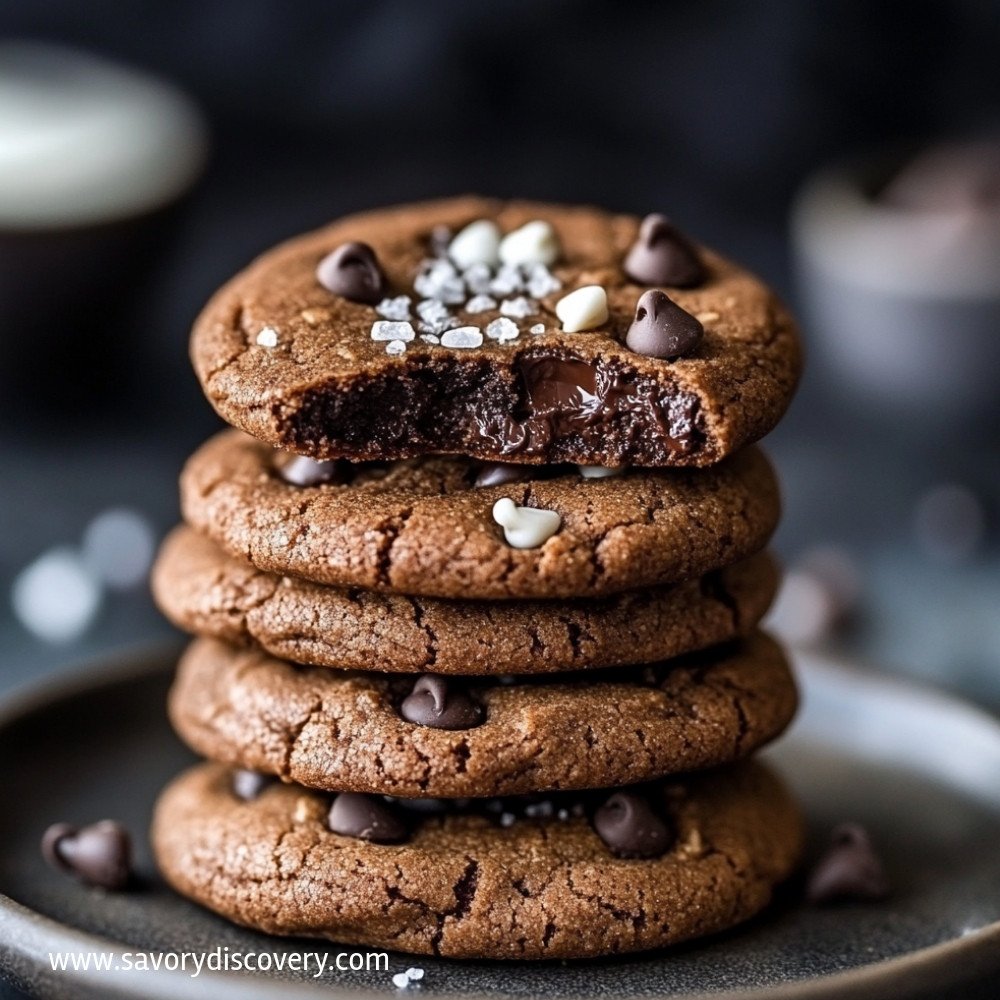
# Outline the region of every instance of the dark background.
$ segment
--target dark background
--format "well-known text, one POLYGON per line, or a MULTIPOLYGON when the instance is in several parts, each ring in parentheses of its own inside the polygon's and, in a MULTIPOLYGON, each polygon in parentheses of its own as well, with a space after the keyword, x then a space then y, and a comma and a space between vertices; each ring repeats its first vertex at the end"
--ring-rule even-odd
MULTIPOLYGON (((633 212, 666 211, 691 233, 750 265, 795 303, 787 236, 789 202, 804 177, 832 159, 897 140, 929 141, 1000 125, 1000 16, 995 2, 725 2, 718 0, 667 3, 529 2, 88 2, 0 3, 0 36, 65 42, 156 73, 186 88, 207 114, 213 138, 208 170, 145 272, 123 276, 114 301, 96 316, 79 314, 58 331, 62 346, 41 342, 23 370, 6 373, 0 431, 4 476, 0 492, 0 590, 5 594, 18 570, 52 544, 75 544, 84 525, 101 509, 120 504, 141 510, 162 534, 177 517, 175 479, 182 460, 217 424, 186 363, 186 334, 199 308, 221 282, 271 243, 352 209, 466 191, 597 203, 633 212)), ((877 419, 858 425, 815 365, 771 446, 787 484, 787 512, 777 546, 789 561, 810 543, 836 544, 863 568, 864 593, 854 630, 837 639, 842 648, 952 683, 994 702, 1000 637, 987 621, 998 586, 995 530, 973 560, 957 568, 937 566, 914 550, 909 524, 913 503, 928 485, 956 478, 980 491, 987 513, 996 508, 996 448, 927 448, 914 436, 887 435, 877 419), (950 663, 922 654, 913 623, 931 620, 967 639, 970 631, 952 612, 980 605, 973 643, 957 646, 950 663)), ((0 607, 0 684, 7 685, 103 651, 168 634, 143 591, 109 598, 94 629, 71 647, 42 644, 14 620, 6 599, 0 607)))

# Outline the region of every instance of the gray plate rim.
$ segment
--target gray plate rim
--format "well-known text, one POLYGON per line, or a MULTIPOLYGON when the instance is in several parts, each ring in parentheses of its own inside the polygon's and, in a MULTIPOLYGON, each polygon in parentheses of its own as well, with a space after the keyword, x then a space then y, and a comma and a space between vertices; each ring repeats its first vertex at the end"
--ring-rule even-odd
MULTIPOLYGON (((873 1000, 918 987, 924 991, 947 987, 957 964, 966 975, 984 975, 1000 970, 1000 921, 995 921, 960 937, 890 959, 827 976, 793 982, 773 987, 699 994, 696 1000, 873 1000)), ((806 650, 791 652, 805 697, 803 712, 795 726, 809 725, 809 690, 813 685, 838 686, 861 692, 857 697, 866 698, 887 691, 921 713, 934 715, 943 711, 960 717, 976 734, 976 738, 1000 761, 1000 720, 985 711, 930 686, 860 666, 856 661, 806 650)), ((153 1000, 171 1000, 181 995, 197 1000, 274 1000, 276 985, 283 997, 337 997, 346 1000, 369 998, 379 991, 270 981, 208 972, 194 980, 180 973, 119 971, 99 975, 104 996, 153 1000)), ((114 941, 81 931, 40 914, 0 893, 0 967, 8 971, 29 968, 52 980, 45 956, 52 951, 95 950, 123 954, 114 941)), ((103 658, 68 674, 17 687, 0 701, 0 729, 55 701, 91 689, 136 679, 160 669, 167 649, 159 644, 103 658)), ((95 987, 95 977, 84 972, 66 973, 59 976, 61 986, 95 987)), ((975 779, 965 791, 975 796, 982 792, 975 779)))

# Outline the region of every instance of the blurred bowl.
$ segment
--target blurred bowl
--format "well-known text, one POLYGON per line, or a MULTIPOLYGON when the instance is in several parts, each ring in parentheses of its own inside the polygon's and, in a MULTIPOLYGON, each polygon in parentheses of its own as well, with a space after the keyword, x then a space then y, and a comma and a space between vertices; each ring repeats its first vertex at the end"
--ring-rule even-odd
POLYGON ((798 292, 808 334, 824 364, 823 375, 834 392, 868 414, 903 425, 918 438, 946 437, 988 429, 1000 412, 1000 212, 993 206, 928 201, 924 206, 902 205, 880 200, 878 194, 908 159, 899 154, 874 157, 825 170, 810 180, 799 193, 793 209, 792 234, 798 292))
POLYGON ((96 402, 102 388, 113 384, 126 353, 114 320, 159 257, 180 202, 200 174, 207 154, 206 126, 198 109, 172 85, 82 52, 39 43, 0 42, 0 261, 0 377, 6 396, 20 407, 68 408, 88 399, 96 402))

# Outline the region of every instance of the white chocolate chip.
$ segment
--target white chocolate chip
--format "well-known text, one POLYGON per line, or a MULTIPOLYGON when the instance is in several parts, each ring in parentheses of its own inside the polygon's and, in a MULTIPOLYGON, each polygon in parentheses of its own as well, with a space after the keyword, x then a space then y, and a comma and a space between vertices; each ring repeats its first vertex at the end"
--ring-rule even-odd
POLYGON ((560 257, 561 249, 556 233, 550 224, 541 220, 534 220, 505 236, 499 246, 499 256, 502 263, 508 265, 527 265, 538 264, 551 265, 560 257))
POLYGON ((450 348, 479 348, 483 342, 483 334, 477 326, 463 326, 445 332, 441 337, 441 345, 450 348))
POLYGON ((448 247, 448 255, 452 261, 461 271, 476 264, 485 264, 493 267, 498 261, 498 252, 500 241, 500 232, 496 224, 489 220, 477 220, 466 226, 453 238, 448 247))
POLYGON ((505 541, 514 548, 523 549, 535 548, 541 545, 561 528, 561 517, 556 511, 527 507, 517 506, 512 499, 504 497, 496 501, 493 508, 493 519, 504 528, 505 541))
POLYGON ((412 341, 415 336, 415 332, 410 322, 380 320, 373 323, 371 330, 371 339, 375 341, 391 341, 395 340, 406 341, 412 341))
POLYGON ((611 477, 619 475, 625 471, 625 467, 584 466, 578 465, 579 472, 582 477, 590 479, 597 479, 611 477))
POLYGON ((706 312, 701 312, 696 315, 696 319, 703 324, 717 321, 720 317, 720 313, 713 311, 704 311, 706 312))
POLYGON ((277 332, 273 327, 266 326, 258 332, 256 339, 256 343, 260 346, 271 348, 277 346, 278 340, 277 332))
POLYGON ((588 285, 577 289, 560 299, 556 306, 556 313, 562 324, 563 332, 578 332, 594 329, 607 321, 609 315, 606 292, 601 285, 588 285))

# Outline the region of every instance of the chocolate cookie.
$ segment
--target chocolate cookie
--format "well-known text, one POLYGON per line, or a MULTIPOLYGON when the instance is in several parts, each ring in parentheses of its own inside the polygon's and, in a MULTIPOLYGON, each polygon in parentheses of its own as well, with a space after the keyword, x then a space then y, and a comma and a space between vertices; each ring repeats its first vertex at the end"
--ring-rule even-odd
POLYGON ((584 809, 536 802, 523 806, 506 802, 495 816, 477 808, 430 814, 359 796, 331 796, 275 783, 248 802, 232 792, 232 773, 222 765, 199 765, 176 779, 162 794, 153 816, 152 843, 162 874, 176 890, 235 922, 271 933, 323 937, 342 943, 463 958, 516 959, 588 957, 655 948, 729 928, 761 910, 798 860, 804 835, 799 811, 780 782, 761 765, 751 764, 639 790, 591 797, 584 809))
POLYGON ((510 677, 506 682, 451 678, 427 673, 416 679, 293 665, 258 651, 240 650, 214 640, 197 640, 183 657, 169 703, 174 728, 195 751, 212 759, 271 774, 310 787, 420 797, 476 797, 627 784, 726 763, 745 756, 780 733, 795 713, 796 690, 786 659, 775 642, 758 633, 743 643, 648 667, 616 668, 586 675, 570 674, 542 682, 510 677))
POLYGON ((152 586, 158 605, 173 622, 186 631, 240 645, 256 644, 276 656, 302 663, 342 668, 407 673, 430 671, 441 674, 523 674, 655 662, 744 635, 762 618, 773 598, 779 576, 771 558, 763 553, 695 580, 670 586, 633 591, 589 601, 452 601, 337 588, 262 572, 246 561, 224 553, 215 543, 183 525, 166 537, 153 570, 152 586))
POLYGON ((182 509, 189 524, 260 569, 338 586, 449 598, 480 599, 590 597, 692 579, 763 549, 777 521, 780 504, 774 473, 760 451, 750 448, 708 470, 633 470, 608 478, 585 478, 574 469, 540 469, 531 480, 476 487, 479 465, 462 458, 428 457, 379 466, 357 465, 322 472, 334 479, 312 486, 314 470, 288 469, 281 454, 240 432, 228 431, 210 440, 188 461, 181 479, 182 509), (518 523, 525 513, 549 518, 538 536, 524 539, 540 526, 518 523), (498 510, 505 500, 513 510, 498 510))
POLYGON ((779 420, 794 390, 801 364, 796 334, 787 312, 760 280, 711 251, 697 247, 657 216, 641 220, 596 209, 466 197, 376 211, 348 218, 271 250, 217 293, 197 321, 192 338, 192 359, 208 398, 226 421, 276 446, 317 458, 391 459, 430 454, 460 454, 491 460, 619 466, 708 466, 768 432, 779 420), (477 220, 480 224, 444 249, 437 238, 441 227, 455 234, 477 220), (668 296, 639 301, 652 286, 663 286, 668 296))

